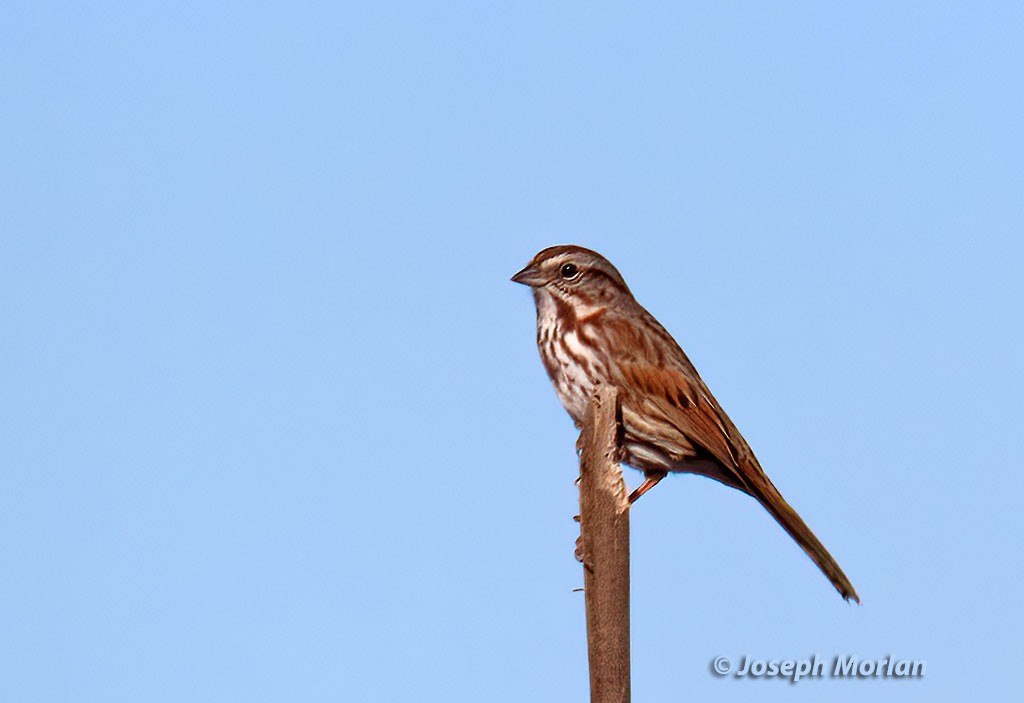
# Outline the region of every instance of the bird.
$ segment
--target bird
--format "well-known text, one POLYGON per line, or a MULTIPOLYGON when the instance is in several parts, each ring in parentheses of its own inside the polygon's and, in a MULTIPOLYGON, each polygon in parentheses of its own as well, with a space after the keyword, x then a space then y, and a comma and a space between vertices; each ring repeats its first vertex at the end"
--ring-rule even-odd
POLYGON ((510 280, 532 289, 537 319, 537 343, 541 359, 557 395, 577 427, 581 427, 586 409, 598 386, 608 383, 618 389, 621 417, 621 461, 645 474, 643 483, 629 495, 630 506, 671 472, 703 475, 755 498, 815 563, 845 600, 860 603, 858 594, 840 566, 766 475, 749 445, 708 388, 679 344, 634 297, 619 271, 601 253, 576 245, 557 245, 542 250, 510 280))

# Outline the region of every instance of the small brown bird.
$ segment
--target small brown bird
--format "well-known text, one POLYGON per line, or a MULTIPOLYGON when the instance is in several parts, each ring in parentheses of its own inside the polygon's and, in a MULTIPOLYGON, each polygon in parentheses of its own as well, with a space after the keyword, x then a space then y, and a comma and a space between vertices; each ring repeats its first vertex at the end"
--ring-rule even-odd
POLYGON ((537 311, 537 341, 542 361, 566 410, 579 427, 596 386, 609 383, 619 389, 623 430, 623 461, 645 473, 645 481, 630 497, 631 504, 671 472, 702 474, 754 497, 799 544, 845 599, 860 602, 853 586, 835 560, 767 477, 744 438, 724 412, 674 338, 636 301, 616 268, 598 253, 578 246, 562 245, 541 250, 512 280, 532 287, 537 311))

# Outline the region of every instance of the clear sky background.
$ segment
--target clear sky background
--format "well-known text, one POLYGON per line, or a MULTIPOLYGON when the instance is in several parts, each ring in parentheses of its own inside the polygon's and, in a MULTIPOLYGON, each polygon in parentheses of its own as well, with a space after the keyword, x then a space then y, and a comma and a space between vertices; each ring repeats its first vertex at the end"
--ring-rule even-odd
POLYGON ((636 295, 680 341, 778 485, 848 572, 865 604, 848 606, 756 502, 701 477, 670 476, 632 514, 634 700, 1009 700, 1019 693, 1021 548, 1022 276, 1024 205, 1024 11, 1020 3, 487 3, 65 3, 7 1, 0 21, 0 701, 585 701, 587 684, 581 566, 575 562, 575 434, 538 361, 531 296, 507 279, 543 246, 576 242, 602 251, 619 267, 636 295), (925 659, 923 680, 736 681, 709 674, 713 657, 800 658, 814 654, 925 659))

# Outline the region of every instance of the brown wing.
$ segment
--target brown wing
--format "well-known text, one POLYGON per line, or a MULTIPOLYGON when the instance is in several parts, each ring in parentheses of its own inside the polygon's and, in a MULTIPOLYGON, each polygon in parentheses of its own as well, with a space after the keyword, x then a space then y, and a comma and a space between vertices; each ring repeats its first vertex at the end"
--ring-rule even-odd
POLYGON ((764 472, 745 440, 715 400, 686 357, 680 350, 681 368, 666 368, 636 363, 620 363, 621 383, 640 392, 627 394, 622 403, 623 420, 628 432, 653 445, 675 460, 698 459, 709 454, 717 465, 698 471, 751 495, 758 500, 818 566, 844 598, 860 601, 851 583, 837 563, 796 512, 785 500, 764 472))
POLYGON ((678 370, 634 363, 626 363, 619 366, 624 386, 639 391, 623 399, 624 419, 629 430, 633 430, 671 457, 678 459, 691 459, 706 454, 730 473, 735 475, 741 489, 746 486, 739 471, 739 457, 750 453, 740 436, 739 441, 743 447, 737 447, 733 437, 738 435, 728 418, 721 412, 699 377, 693 382, 678 370))

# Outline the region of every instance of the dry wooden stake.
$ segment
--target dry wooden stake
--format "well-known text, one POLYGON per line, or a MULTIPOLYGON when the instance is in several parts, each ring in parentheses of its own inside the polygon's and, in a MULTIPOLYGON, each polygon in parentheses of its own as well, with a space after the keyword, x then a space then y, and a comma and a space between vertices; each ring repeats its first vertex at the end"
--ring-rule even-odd
POLYGON ((618 392, 614 387, 600 386, 591 401, 584 419, 581 436, 580 514, 591 696, 591 703, 627 703, 630 699, 630 632, 629 609, 630 587, 629 560, 629 505, 624 481, 618 461, 619 417, 618 392))

